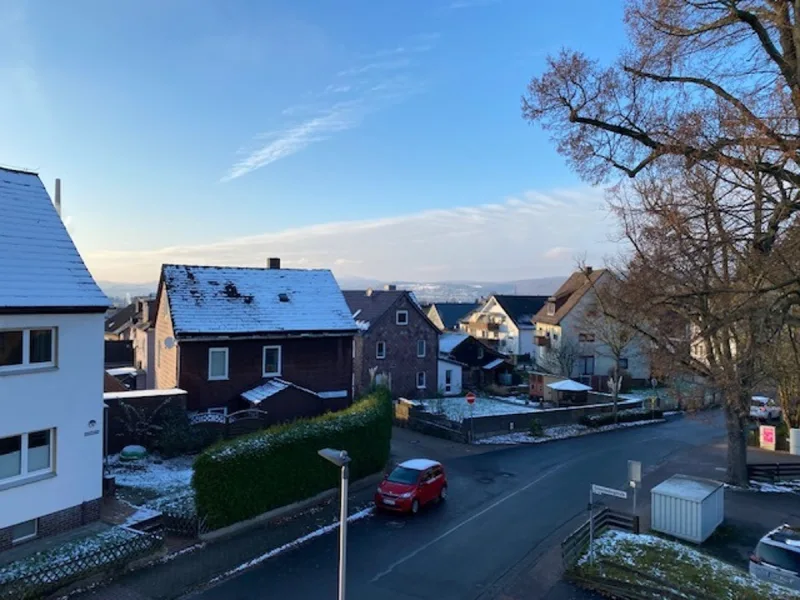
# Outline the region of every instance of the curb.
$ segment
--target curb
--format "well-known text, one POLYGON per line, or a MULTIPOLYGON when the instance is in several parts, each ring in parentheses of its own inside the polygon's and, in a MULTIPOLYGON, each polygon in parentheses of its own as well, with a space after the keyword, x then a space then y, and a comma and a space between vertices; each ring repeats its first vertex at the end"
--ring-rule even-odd
MULTIPOLYGON (((199 538, 202 542, 211 543, 256 527, 272 520, 295 515, 338 495, 340 490, 336 487, 322 492, 310 498, 277 508, 247 520, 238 522, 233 524, 204 534, 200 534, 199 538)), ((383 469, 375 474, 369 475, 353 482, 350 486, 350 490, 358 491, 377 484, 383 479, 383 469)))

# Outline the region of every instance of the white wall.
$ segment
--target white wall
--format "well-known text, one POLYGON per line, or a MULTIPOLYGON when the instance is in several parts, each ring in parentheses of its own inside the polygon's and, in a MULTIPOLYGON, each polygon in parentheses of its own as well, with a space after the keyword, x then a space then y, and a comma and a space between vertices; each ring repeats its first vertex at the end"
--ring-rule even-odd
POLYGON ((518 350, 517 354, 529 356, 533 356, 535 351, 534 338, 536 329, 533 327, 526 327, 524 328, 519 328, 518 341, 518 350))
POLYGON ((0 437, 57 427, 56 439, 55 476, 42 481, 0 490, 0 529, 99 498, 102 493, 103 423, 104 323, 103 314, 98 314, 0 316, 0 329, 38 327, 57 327, 57 366, 49 371, 18 374, 0 374, 0 437), (100 434, 85 436, 90 420, 95 420, 100 434))
POLYGON ((438 372, 437 387, 438 391, 449 396, 456 396, 462 394, 462 385, 463 371, 461 366, 444 360, 438 360, 438 372), (445 391, 445 372, 448 370, 453 370, 451 390, 448 392, 445 391))
POLYGON ((473 319, 480 315, 495 315, 503 318, 503 322, 499 326, 497 337, 488 337, 490 333, 489 331, 486 338, 481 337, 480 332, 474 331, 472 333, 476 338, 489 341, 494 340, 498 341, 498 350, 503 353, 513 355, 520 355, 520 331, 514 323, 496 301, 492 299, 487 304, 480 313, 475 313, 473 319))

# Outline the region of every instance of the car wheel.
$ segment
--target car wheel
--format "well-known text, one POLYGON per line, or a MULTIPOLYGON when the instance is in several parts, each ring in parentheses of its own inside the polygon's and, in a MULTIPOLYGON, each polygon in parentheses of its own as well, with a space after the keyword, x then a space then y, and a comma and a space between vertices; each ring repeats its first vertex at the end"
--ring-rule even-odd
POLYGON ((441 502, 446 500, 448 492, 448 488, 445 484, 441 489, 440 491, 438 500, 441 502))
POLYGON ((411 504, 411 514, 416 515, 419 511, 420 505, 418 499, 414 498, 411 504))

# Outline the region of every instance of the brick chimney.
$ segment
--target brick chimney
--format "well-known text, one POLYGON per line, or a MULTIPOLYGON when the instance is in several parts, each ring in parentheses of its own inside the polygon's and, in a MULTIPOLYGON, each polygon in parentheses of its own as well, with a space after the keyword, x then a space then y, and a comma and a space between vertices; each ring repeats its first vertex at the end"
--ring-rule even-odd
POLYGON ((590 266, 586 266, 585 269, 586 275, 591 275, 593 271, 593 268, 590 266))
POLYGON ((267 261, 267 268, 270 269, 275 270, 279 270, 281 267, 281 262, 280 258, 276 257, 270 257, 267 261))

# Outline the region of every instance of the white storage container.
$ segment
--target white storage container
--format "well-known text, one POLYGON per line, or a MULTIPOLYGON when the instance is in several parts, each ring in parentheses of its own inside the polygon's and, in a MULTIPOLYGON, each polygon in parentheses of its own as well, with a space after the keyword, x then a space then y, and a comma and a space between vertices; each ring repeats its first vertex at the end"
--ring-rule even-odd
POLYGON ((712 480, 679 475, 675 475, 651 489, 651 529, 656 531, 699 544, 706 540, 724 520, 724 487, 722 483, 712 480))

